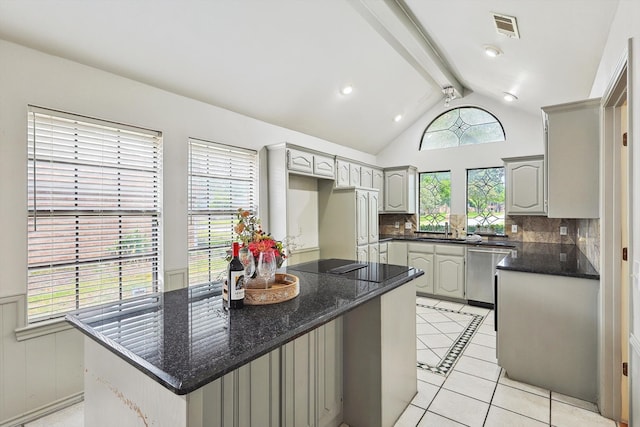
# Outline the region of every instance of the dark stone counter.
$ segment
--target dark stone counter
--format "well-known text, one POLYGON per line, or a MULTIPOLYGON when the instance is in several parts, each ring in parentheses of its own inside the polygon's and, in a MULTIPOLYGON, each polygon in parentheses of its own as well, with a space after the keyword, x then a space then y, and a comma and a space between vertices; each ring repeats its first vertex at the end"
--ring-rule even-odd
POLYGON ((469 247, 496 247, 510 249, 512 254, 502 260, 496 268, 500 269, 554 275, 585 278, 599 280, 599 274, 584 254, 574 245, 566 245, 550 243, 527 243, 504 240, 484 240, 480 242, 470 242, 463 239, 448 239, 433 237, 424 237, 417 233, 409 235, 380 235, 380 242, 396 241, 421 242, 436 244, 460 244, 469 247))
POLYGON ((404 235, 379 235, 379 242, 382 243, 395 240, 399 241, 416 242, 421 242, 437 244, 455 244, 478 247, 498 247, 509 248, 518 246, 518 242, 515 242, 507 240, 488 240, 485 236, 481 242, 469 241, 465 239, 458 239, 430 236, 427 234, 414 233, 416 234, 404 235))
POLYGON ((575 277, 599 280, 599 274, 592 265, 584 254, 574 245, 551 244, 545 243, 521 243, 511 250, 511 254, 505 258, 497 265, 497 269, 517 271, 533 273, 575 277))
POLYGON ((423 274, 421 270, 409 267, 382 282, 348 279, 338 275, 310 273, 296 270, 294 265, 280 270, 300 277, 300 293, 297 298, 278 304, 259 306, 246 306, 241 309, 228 311, 223 308, 220 283, 196 286, 164 293, 160 293, 67 314, 67 320, 82 332, 146 374, 165 387, 177 394, 187 394, 306 333, 340 316, 350 310, 406 283, 423 274))

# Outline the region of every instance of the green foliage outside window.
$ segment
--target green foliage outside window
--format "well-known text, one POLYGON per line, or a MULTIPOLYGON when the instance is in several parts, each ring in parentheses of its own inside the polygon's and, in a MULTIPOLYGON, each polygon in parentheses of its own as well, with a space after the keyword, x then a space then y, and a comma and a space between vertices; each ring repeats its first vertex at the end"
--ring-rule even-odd
POLYGON ((503 166, 494 168, 472 169, 467 170, 467 225, 468 233, 504 234, 505 204, 505 175, 503 166))
POLYGON ((451 189, 451 175, 450 171, 444 171, 442 172, 434 172, 420 173, 420 196, 419 200, 420 204, 419 231, 426 231, 441 232, 445 230, 444 224, 448 221, 448 217, 450 213, 451 189))

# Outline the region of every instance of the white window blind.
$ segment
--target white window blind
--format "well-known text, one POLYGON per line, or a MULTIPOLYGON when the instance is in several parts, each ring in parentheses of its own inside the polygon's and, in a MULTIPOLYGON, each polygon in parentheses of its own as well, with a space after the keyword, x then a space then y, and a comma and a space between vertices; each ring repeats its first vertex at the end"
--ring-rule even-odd
POLYGON ((28 317, 30 323, 62 316, 68 311, 120 300, 158 290, 161 175, 161 134, 157 132, 30 106, 28 117, 28 317))
POLYGON ((189 139, 189 284, 193 285, 218 281, 226 274, 227 265, 225 258, 234 238, 234 229, 238 207, 256 212, 257 188, 257 155, 255 151, 194 139, 189 139))

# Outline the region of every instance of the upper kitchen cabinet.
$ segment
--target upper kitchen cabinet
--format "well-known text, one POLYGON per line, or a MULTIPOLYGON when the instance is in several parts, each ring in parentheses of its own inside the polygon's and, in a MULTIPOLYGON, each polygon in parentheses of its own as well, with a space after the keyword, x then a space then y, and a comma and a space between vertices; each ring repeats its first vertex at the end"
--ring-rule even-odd
POLYGON ((288 144, 287 143, 266 146, 269 204, 268 223, 266 229, 277 239, 289 239, 291 243, 287 263, 292 264, 317 259, 319 255, 318 216, 318 181, 327 182, 331 185, 335 166, 335 159, 329 156, 320 154, 288 144))
POLYGON ((396 168, 388 168, 384 170, 384 212, 390 213, 394 212, 416 214, 417 198, 417 169, 412 166, 404 166, 396 168))
POLYGON ((547 214, 549 218, 599 218, 599 152, 600 130, 600 99, 591 99, 583 101, 542 108, 545 128, 545 154, 547 174, 546 190, 548 203, 547 214))
POLYGON ((287 164, 287 168, 289 172, 314 176, 320 178, 335 179, 335 164, 334 157, 329 156, 304 149, 286 147, 287 164))
POLYGON ((506 211, 507 215, 546 215, 546 203, 544 179, 545 175, 544 166, 544 157, 541 155, 536 156, 509 158, 504 158, 506 177, 506 211))
POLYGON ((372 171, 372 188, 378 190, 378 211, 384 211, 384 171, 381 169, 376 169, 375 167, 372 171))

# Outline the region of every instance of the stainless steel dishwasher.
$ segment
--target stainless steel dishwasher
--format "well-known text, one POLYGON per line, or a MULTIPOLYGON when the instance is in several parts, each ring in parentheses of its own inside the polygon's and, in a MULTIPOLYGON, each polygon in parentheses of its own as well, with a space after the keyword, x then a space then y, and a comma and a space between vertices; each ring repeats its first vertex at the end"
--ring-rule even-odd
POLYGON ((475 247, 471 248, 467 248, 466 276, 466 298, 471 305, 476 305, 484 307, 493 308, 494 302, 494 282, 496 266, 502 259, 510 253, 510 249, 498 248, 486 248, 475 247))

